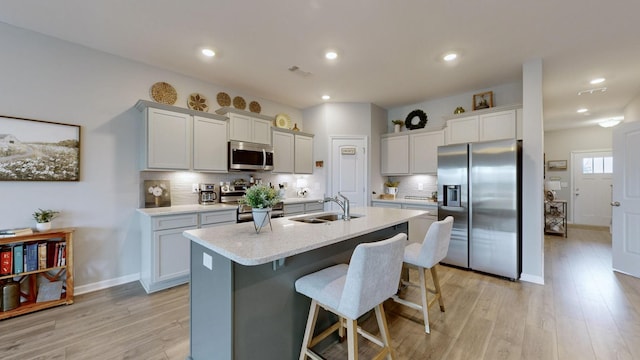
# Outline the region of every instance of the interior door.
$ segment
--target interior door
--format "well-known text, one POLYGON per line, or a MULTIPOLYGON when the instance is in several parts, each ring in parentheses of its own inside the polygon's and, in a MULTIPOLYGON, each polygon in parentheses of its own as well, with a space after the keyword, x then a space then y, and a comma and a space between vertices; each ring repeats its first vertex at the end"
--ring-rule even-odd
MULTIPOLYGON (((352 136, 354 137, 331 137, 331 177, 328 196, 333 197, 339 192, 346 196, 350 201, 350 208, 357 207, 366 206, 366 178, 367 174, 366 163, 366 137, 352 136)), ((335 211, 341 210, 335 203, 330 202, 330 210, 335 211)))
POLYGON ((611 222, 611 209, 610 205, 611 199, 612 173, 612 156, 610 151, 600 151, 596 152, 576 152, 572 153, 573 187, 573 223, 601 226, 610 226, 611 222))
POLYGON ((613 269, 640 278, 640 163, 637 158, 640 151, 640 121, 621 124, 613 130, 613 198, 611 203, 612 209, 612 255, 613 269))

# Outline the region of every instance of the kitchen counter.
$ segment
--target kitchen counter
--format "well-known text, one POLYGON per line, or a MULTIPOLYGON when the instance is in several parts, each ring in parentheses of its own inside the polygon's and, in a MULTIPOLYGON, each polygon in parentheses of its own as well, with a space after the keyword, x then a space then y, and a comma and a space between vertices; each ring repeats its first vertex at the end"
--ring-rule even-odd
MULTIPOLYGON (((263 264, 333 244, 365 234, 406 222, 411 218, 423 215, 425 211, 415 210, 405 210, 371 207, 352 209, 351 214, 364 216, 347 221, 340 220, 321 224, 310 224, 290 220, 310 215, 305 215, 271 219, 272 231, 268 226, 256 233, 253 222, 218 226, 214 229, 201 229, 185 231, 184 235, 191 240, 239 264, 250 266, 263 264)), ((313 215, 321 215, 321 212, 313 215)))
POLYGON ((192 205, 180 205, 168 207, 148 208, 140 208, 136 210, 143 215, 154 216, 175 215, 187 213, 194 213, 214 211, 221 211, 228 210, 237 209, 237 205, 222 204, 218 203, 219 204, 205 205, 194 204, 192 205))
MULTIPOLYGON (((328 223, 314 224, 291 221, 300 216, 272 219, 273 230, 266 227, 257 235, 252 223, 224 225, 208 229, 189 230, 182 233, 191 240, 190 317, 190 360, 210 359, 213 353, 216 359, 228 360, 261 359, 298 359, 310 303, 310 299, 296 292, 294 286, 295 280, 305 275, 336 264, 348 262, 354 249, 359 243, 380 241, 401 233, 407 233, 410 219, 423 215, 426 211, 368 207, 352 208, 352 214, 365 215, 348 221, 339 220, 328 223)), ((329 313, 320 312, 317 324, 320 332, 332 324, 329 313)))

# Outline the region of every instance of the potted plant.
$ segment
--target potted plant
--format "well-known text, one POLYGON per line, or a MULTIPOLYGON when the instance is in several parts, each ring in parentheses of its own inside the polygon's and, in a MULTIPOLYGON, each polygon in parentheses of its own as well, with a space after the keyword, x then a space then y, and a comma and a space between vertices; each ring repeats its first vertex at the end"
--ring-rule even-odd
POLYGON ((394 125, 394 132, 397 133, 401 131, 401 127, 404 125, 404 121, 402 120, 396 119, 398 120, 392 120, 392 122, 394 125))
POLYGON ((398 191, 398 186, 400 182, 398 181, 387 180, 384 184, 386 188, 386 193, 388 194, 396 195, 398 191))
POLYGON ((240 199, 240 204, 251 206, 254 224, 257 233, 267 223, 269 222, 271 209, 274 205, 280 201, 280 196, 276 190, 266 185, 261 184, 259 185, 252 186, 247 189, 245 195, 240 199))
POLYGON ((47 231, 51 229, 51 221, 59 215, 59 211, 50 210, 50 209, 45 210, 40 208, 32 214, 33 217, 36 221, 36 229, 39 231, 47 231))

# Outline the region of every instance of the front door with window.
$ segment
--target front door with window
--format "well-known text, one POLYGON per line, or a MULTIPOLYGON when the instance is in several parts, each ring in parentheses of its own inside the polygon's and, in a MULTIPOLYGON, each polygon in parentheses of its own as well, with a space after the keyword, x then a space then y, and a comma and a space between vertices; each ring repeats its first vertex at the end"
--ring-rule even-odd
POLYGON ((610 226, 611 220, 611 195, 613 159, 610 151, 601 151, 597 152, 574 152, 572 157, 574 186, 573 197, 573 223, 600 226, 610 226))

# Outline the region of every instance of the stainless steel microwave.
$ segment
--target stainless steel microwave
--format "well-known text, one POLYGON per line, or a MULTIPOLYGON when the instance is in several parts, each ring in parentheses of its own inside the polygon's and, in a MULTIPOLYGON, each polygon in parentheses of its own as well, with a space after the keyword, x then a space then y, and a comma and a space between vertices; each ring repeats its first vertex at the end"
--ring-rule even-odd
POLYGON ((273 170, 273 148, 271 145, 251 143, 247 142, 230 141, 228 144, 228 166, 229 170, 255 170, 268 171, 273 170))

